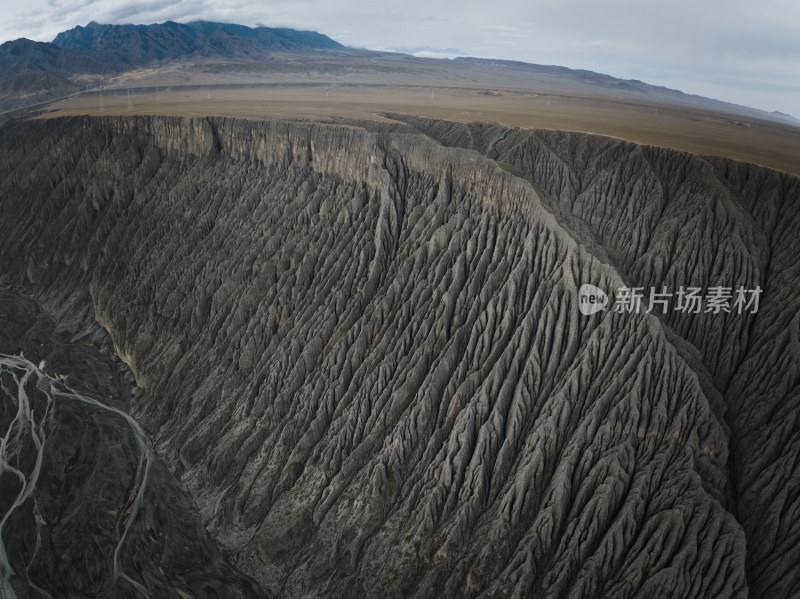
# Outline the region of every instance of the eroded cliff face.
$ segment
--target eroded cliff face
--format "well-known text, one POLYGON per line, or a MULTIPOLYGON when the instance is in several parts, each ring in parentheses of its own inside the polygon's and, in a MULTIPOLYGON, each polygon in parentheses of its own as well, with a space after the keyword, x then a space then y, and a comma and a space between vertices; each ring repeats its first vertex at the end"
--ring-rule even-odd
POLYGON ((8 124, 0 131, 0 267, 7 283, 34 295, 59 323, 82 305, 104 328, 141 389, 132 409, 159 453, 190 492, 206 527, 239 569, 282 596, 588 596, 773 597, 797 592, 800 537, 800 334, 798 238, 800 231, 800 181, 762 168, 574 133, 512 130, 410 119, 405 126, 334 126, 247 122, 224 119, 80 119, 8 124), (757 314, 578 312, 577 289, 586 282, 610 291, 621 287, 740 286, 764 289, 757 314))

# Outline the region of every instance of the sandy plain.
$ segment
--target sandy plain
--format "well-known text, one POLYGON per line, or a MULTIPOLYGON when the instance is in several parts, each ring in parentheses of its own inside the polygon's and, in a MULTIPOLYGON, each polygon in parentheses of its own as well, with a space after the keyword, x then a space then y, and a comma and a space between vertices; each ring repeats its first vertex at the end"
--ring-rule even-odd
POLYGON ((717 155, 755 163, 800 176, 800 127, 778 122, 707 105, 691 96, 674 98, 674 94, 622 90, 582 74, 542 72, 500 63, 461 64, 457 61, 421 59, 399 55, 375 55, 373 60, 350 55, 282 56, 271 62, 217 62, 187 63, 133 72, 107 81, 102 86, 50 104, 38 118, 73 115, 142 115, 227 116, 254 119, 306 120, 326 122, 348 120, 386 120, 390 112, 463 122, 493 122, 511 127, 567 130, 594 133, 646 144, 677 149, 703 155, 717 155))

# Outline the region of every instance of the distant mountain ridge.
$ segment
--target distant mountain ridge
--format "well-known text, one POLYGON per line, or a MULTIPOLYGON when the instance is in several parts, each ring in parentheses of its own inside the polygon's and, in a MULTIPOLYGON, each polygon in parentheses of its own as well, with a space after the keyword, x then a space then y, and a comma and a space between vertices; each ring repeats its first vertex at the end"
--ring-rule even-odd
POLYGON ((90 50, 95 52, 108 53, 131 65, 195 55, 206 57, 237 58, 259 58, 266 52, 283 51, 299 51, 323 49, 340 49, 344 46, 324 35, 316 32, 260 27, 252 28, 242 25, 200 21, 184 24, 168 21, 162 24, 140 25, 107 25, 91 22, 85 27, 79 26, 57 35, 52 44, 57 47, 69 50, 90 50))
POLYGON ((643 94, 647 96, 660 96, 662 100, 678 105, 689 106, 702 109, 718 110, 752 118, 764 118, 795 126, 800 125, 800 121, 792 115, 777 111, 770 112, 751 107, 688 93, 675 89, 651 84, 635 79, 623 79, 589 70, 553 65, 544 65, 513 60, 491 59, 468 57, 457 57, 452 60, 461 65, 479 66, 516 71, 521 73, 545 75, 605 89, 634 94, 643 94))
POLYGON ((7 109, 52 99, 83 88, 85 84, 74 81, 77 76, 107 76, 165 61, 194 57, 232 59, 260 59, 273 52, 299 52, 342 49, 343 45, 320 33, 262 26, 253 28, 242 25, 199 21, 187 24, 168 21, 160 24, 144 25, 110 25, 91 22, 85 27, 79 26, 58 34, 52 43, 34 41, 23 38, 0 44, 0 109, 7 109))
MULTIPOLYGON (((147 25, 119 25, 101 24, 93 21, 85 26, 78 26, 58 34, 52 42, 37 42, 22 38, 0 44, 0 112, 52 100, 94 86, 106 84, 108 78, 136 69, 188 59, 200 62, 207 59, 258 63, 277 53, 341 52, 352 61, 345 69, 346 74, 363 67, 363 58, 404 56, 400 54, 348 48, 319 32, 202 21, 183 23, 171 21, 147 25)), ((639 97, 707 110, 716 110, 750 118, 760 118, 797 126, 800 122, 792 116, 777 112, 769 112, 694 95, 632 79, 622 79, 588 70, 507 60, 459 57, 450 62, 462 75, 470 77, 470 69, 505 73, 515 78, 534 78, 534 86, 553 81, 588 87, 590 91, 599 90, 618 98, 639 97)))

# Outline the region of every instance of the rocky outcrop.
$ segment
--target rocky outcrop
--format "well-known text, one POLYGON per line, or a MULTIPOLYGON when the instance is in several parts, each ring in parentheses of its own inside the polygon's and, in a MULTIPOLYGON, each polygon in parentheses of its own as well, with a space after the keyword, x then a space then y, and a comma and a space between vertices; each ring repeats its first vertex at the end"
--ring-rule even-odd
POLYGON ((786 597, 796 590, 800 499, 799 354, 796 240, 800 225, 798 179, 757 167, 586 135, 414 120, 399 128, 256 123, 224 119, 85 119, 12 123, 0 129, 0 266, 9 283, 34 295, 59 323, 83 305, 109 333, 116 354, 128 365, 140 390, 132 411, 196 504, 205 526, 238 568, 282 596, 593 596, 786 597), (764 289, 757 313, 606 312, 582 316, 576 290, 586 282, 613 292, 620 287, 739 286, 764 289))

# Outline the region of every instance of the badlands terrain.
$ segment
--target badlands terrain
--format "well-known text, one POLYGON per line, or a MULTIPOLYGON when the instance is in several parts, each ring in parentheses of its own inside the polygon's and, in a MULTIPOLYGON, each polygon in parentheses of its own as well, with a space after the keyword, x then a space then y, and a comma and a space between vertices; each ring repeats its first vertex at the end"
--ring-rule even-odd
MULTIPOLYGON (((6 597, 789 597, 800 589, 800 305, 798 129, 786 118, 587 72, 472 60, 427 62, 400 55, 368 56, 338 48, 269 50, 268 57, 219 59, 219 35, 211 42, 194 26, 191 58, 153 65, 134 51, 113 54, 113 68, 80 93, 64 71, 68 98, 14 111, 0 130, 0 588, 6 597), (761 289, 757 311, 663 311, 646 296, 639 311, 580 312, 578 288, 594 284, 615 299, 622 287, 761 289)), ((92 45, 80 30, 61 43, 92 45)))

